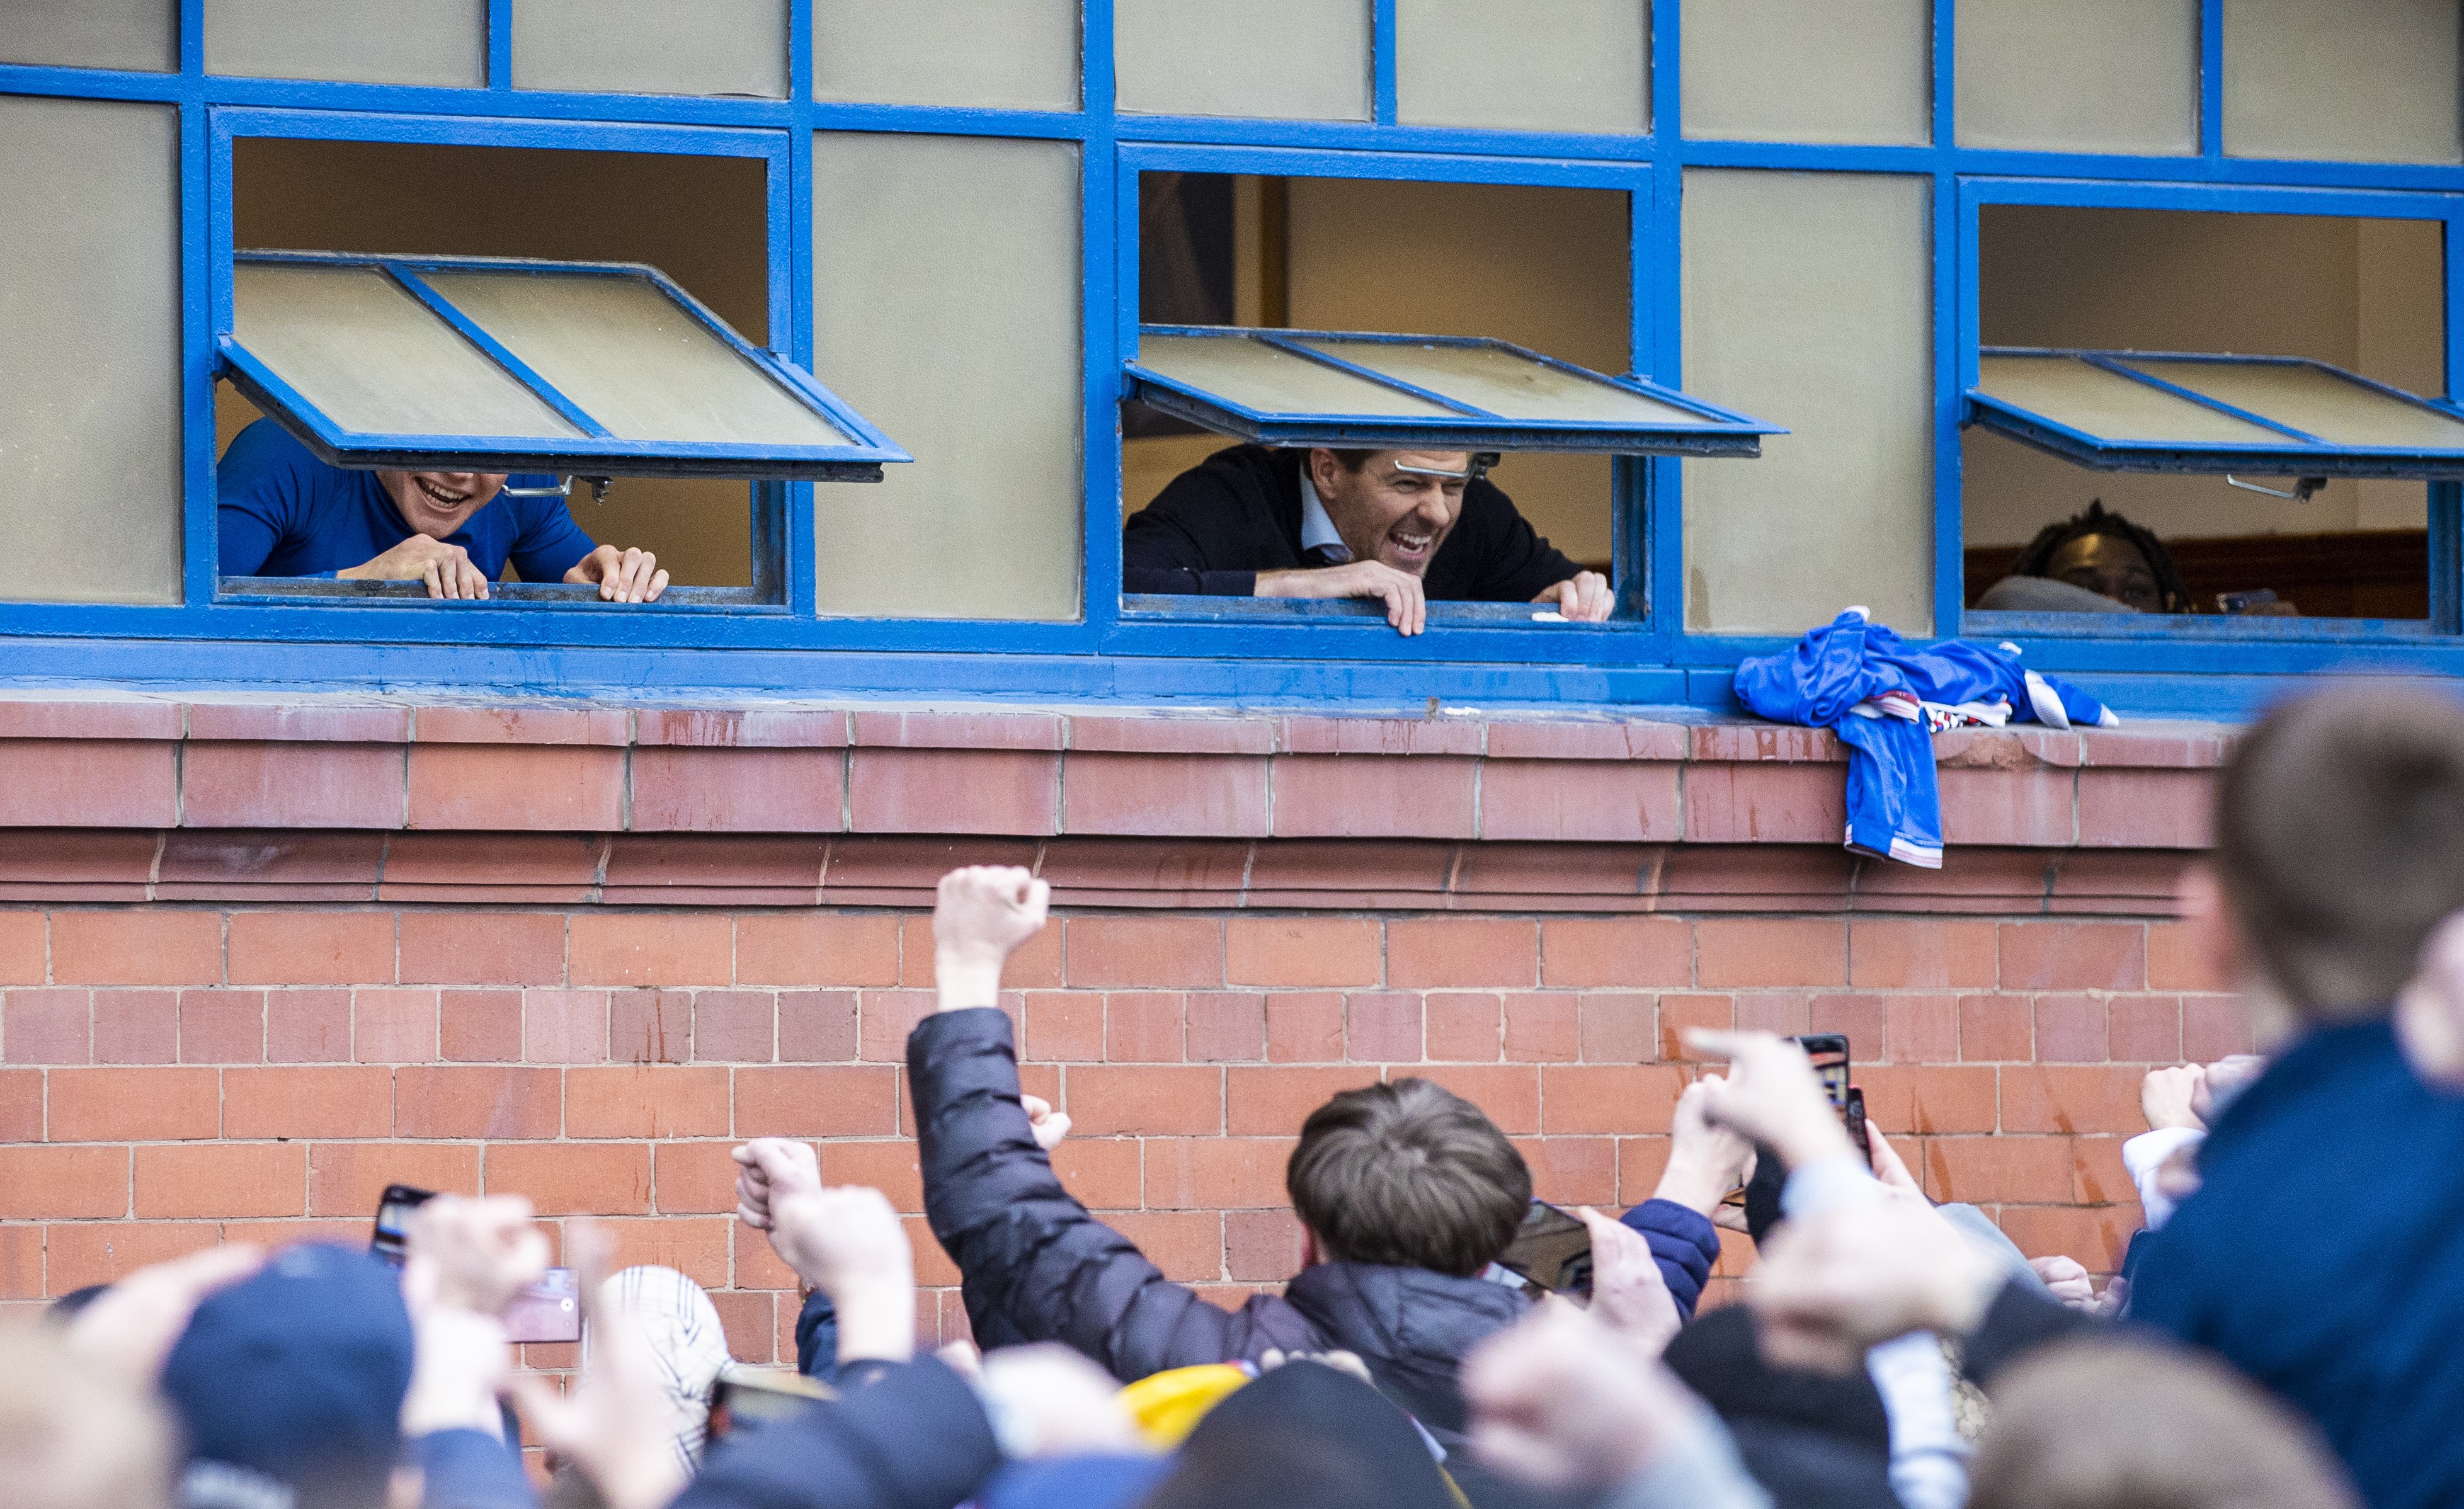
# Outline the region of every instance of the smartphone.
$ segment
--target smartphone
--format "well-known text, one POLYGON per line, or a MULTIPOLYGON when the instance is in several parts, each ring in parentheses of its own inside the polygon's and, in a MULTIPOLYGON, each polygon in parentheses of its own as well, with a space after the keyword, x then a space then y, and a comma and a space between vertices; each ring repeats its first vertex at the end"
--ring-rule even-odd
POLYGON ((713 1443, 740 1432, 749 1432, 799 1413, 815 1401, 836 1398, 836 1391, 821 1382, 789 1371, 745 1367, 732 1362, 723 1366, 712 1388, 707 1435, 713 1443))
POLYGON ((1871 1148, 1866 1132, 1864 1101, 1861 1090, 1850 1083, 1851 1067, 1848 1038, 1839 1034, 1800 1035, 1793 1039, 1809 1056, 1823 1089, 1837 1113, 1859 1156, 1871 1168, 1871 1148))
POLYGON ((1535 1298, 1552 1292, 1587 1297, 1592 1288, 1593 1263, 1589 1230, 1579 1218, 1558 1207, 1534 1198, 1513 1241, 1499 1258, 1498 1264, 1523 1279, 1525 1291, 1535 1298))
POLYGON ((583 1322, 578 1277, 571 1268, 555 1267, 545 1270, 539 1279, 525 1287, 500 1315, 508 1340, 517 1343, 568 1343, 581 1341, 583 1322))
MULTIPOLYGON (((581 1340, 582 1323, 578 1279, 570 1268, 550 1268, 515 1299, 501 1316, 509 1340, 518 1343, 575 1342, 581 1340)), ((407 1252, 407 1225, 413 1211, 435 1195, 435 1192, 394 1183, 382 1192, 370 1243, 370 1252, 391 1266, 401 1268, 407 1252)))
POLYGON ((399 1268, 403 1265, 407 1249, 407 1225, 411 1213, 434 1195, 435 1192, 400 1184, 389 1184, 381 1195, 370 1244, 370 1252, 391 1266, 399 1268))
POLYGON ((2242 614, 2255 607, 2276 603, 2280 600, 2273 589, 2263 589, 2219 593, 2216 598, 2218 612, 2227 615, 2242 614))

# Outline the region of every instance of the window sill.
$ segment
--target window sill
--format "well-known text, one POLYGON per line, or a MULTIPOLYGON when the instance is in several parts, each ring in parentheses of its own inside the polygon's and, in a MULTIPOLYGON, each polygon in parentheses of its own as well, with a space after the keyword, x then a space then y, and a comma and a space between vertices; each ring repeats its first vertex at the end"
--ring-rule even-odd
POLYGON ((552 605, 567 610, 618 609, 622 611, 768 608, 783 611, 781 605, 767 600, 756 588, 730 586, 671 586, 655 603, 616 603, 601 601, 596 585, 568 583, 491 582, 488 599, 475 601, 430 599, 423 583, 411 580, 383 581, 343 580, 321 578, 226 577, 217 580, 217 601, 340 606, 392 605, 483 609, 492 604, 534 607, 552 605))

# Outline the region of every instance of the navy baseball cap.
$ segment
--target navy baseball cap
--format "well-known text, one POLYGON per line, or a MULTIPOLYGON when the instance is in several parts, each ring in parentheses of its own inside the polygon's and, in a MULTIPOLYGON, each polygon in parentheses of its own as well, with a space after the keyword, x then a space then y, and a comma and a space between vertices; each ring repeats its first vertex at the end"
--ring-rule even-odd
POLYGON ((300 1506, 381 1504, 398 1453, 400 1411, 412 1376, 413 1330, 394 1271, 362 1250, 307 1243, 276 1252, 258 1273, 204 1300, 169 1358, 161 1388, 187 1428, 190 1457, 181 1489, 182 1509, 248 1509, 283 1502, 300 1506))

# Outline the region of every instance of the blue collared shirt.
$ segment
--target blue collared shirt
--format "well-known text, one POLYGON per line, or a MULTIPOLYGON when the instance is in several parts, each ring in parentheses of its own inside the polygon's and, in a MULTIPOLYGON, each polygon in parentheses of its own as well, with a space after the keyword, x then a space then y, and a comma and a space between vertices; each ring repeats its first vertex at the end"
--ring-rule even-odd
MULTIPOLYGON (((227 449, 217 470, 219 566, 224 576, 322 577, 370 561, 413 534, 372 470, 340 469, 323 463, 272 419, 261 419, 245 427, 227 449)), ((462 547, 491 581, 499 579, 509 558, 525 581, 556 582, 596 547, 558 496, 498 496, 477 509, 443 542, 462 547)), ((554 477, 514 476, 512 486, 554 486, 554 477)))

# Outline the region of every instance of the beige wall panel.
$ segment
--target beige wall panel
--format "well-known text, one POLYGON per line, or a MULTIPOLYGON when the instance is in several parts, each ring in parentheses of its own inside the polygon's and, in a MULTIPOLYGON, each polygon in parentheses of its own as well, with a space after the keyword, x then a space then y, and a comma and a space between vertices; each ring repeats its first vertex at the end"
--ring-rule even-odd
POLYGON ((1213 0, 1116 0, 1114 29, 1117 108, 1124 113, 1364 120, 1371 116, 1371 7, 1368 0, 1249 0, 1237 6, 1213 0))
POLYGON ((820 379, 916 457, 878 485, 816 486, 817 591, 824 615, 1070 620, 1080 616, 1085 556, 1079 155, 1074 143, 898 134, 821 133, 814 143, 815 370, 820 379))
POLYGON ((1931 249, 1925 178, 1695 169, 1686 173, 1683 212, 1685 385, 1689 391, 1790 427, 1789 435, 1766 437, 1759 460, 1686 460, 1683 476, 1685 621, 1690 630, 1798 633, 1859 602, 1903 635, 1931 633, 1932 482, 1931 249))
POLYGON ((205 69, 212 74, 475 88, 485 85, 486 0, 207 0, 204 33, 205 69))
POLYGON ((2454 0, 2224 0, 2224 151, 2233 156, 2272 158, 2453 163, 2464 154, 2464 131, 2459 130, 2459 8, 2454 0))
POLYGON ((1920 144, 1930 140, 1931 11, 1928 0, 1683 0, 1682 77, 1683 134, 1698 139, 1920 144))
MULTIPOLYGON (((2442 258, 2438 223, 1998 205, 1982 216, 1979 255, 1983 343, 2310 356, 2420 393, 2441 390, 2442 258)), ((2217 477, 2096 472, 1970 426, 1964 439, 1963 526, 1968 544, 2018 544, 2098 498, 2167 538, 2422 526, 2426 495, 2420 483, 2336 480, 2302 505, 2230 489, 2217 477)))
POLYGON ((1406 123, 1510 129, 1640 134, 1649 131, 1649 0, 1397 0, 1397 117, 1406 123))
POLYGON ((635 94, 784 98, 788 91, 787 0, 518 0, 513 7, 513 81, 516 88, 635 94))
MULTIPOLYGON (((2434 396, 2446 392, 2443 343, 2443 227, 2434 221, 2366 220, 2359 223, 2356 370, 2417 394, 2434 396)), ((2357 525, 2365 529, 2422 528, 2427 521, 2427 492, 2420 482, 2366 480, 2358 483, 2357 525)))
MULTIPOLYGON (((764 164, 749 159, 242 139, 234 146, 234 236, 240 246, 646 262, 657 267, 747 338, 766 343, 768 325, 764 164)), ((751 525, 747 483, 713 479, 619 478, 603 505, 589 502, 584 489, 569 507, 593 539, 653 551, 678 584, 749 585, 751 525)), ((234 415, 247 405, 225 387, 217 410, 234 415)), ((221 422, 224 445, 239 426, 221 422)))
POLYGON ((0 469, 0 601, 175 602, 181 598, 181 464, 178 122, 171 106, 0 96, 0 184, 8 185, 8 209, 0 218, 0 453, 9 463, 0 469))
POLYGON ((1956 33, 1956 134, 1959 144, 1979 147, 2152 154, 2194 154, 2198 142, 2199 0, 1958 0, 1956 33))
POLYGON ((8 0, 0 10, 0 62, 52 66, 165 72, 177 70, 177 0, 8 0))
MULTIPOLYGON (((1605 373, 1628 370, 1629 205, 1626 194, 1603 190, 1304 178, 1289 184, 1288 256, 1289 323, 1298 328, 1494 336, 1605 373), (1375 236, 1358 233, 1361 224, 1382 228, 1375 236)), ((1541 534, 1576 559, 1603 563, 1611 552, 1611 463, 1601 455, 1507 454, 1493 477, 1541 534)))
POLYGON ((1081 103, 1080 0, 815 0, 814 20, 814 98, 826 100, 1075 111, 1081 103))

